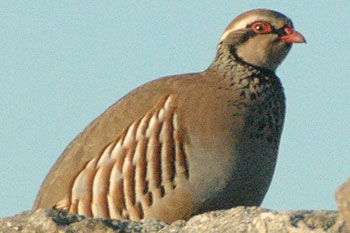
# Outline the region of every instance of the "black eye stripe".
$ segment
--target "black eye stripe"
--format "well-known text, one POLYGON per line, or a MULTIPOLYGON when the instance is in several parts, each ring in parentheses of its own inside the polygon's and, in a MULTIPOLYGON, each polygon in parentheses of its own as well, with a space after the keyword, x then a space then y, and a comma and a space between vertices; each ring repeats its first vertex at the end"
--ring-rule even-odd
POLYGON ((279 36, 281 36, 286 35, 285 28, 290 27, 287 25, 285 25, 279 29, 277 29, 269 23, 265 21, 256 21, 252 22, 253 23, 247 25, 246 27, 247 29, 251 27, 254 24, 260 22, 264 23, 269 25, 271 29, 271 32, 269 33, 274 33, 278 35, 279 36))
MULTIPOLYGON (((287 24, 282 27, 283 28, 277 29, 270 24, 266 22, 262 21, 257 21, 247 25, 246 29, 242 29, 240 30, 234 31, 235 34, 239 34, 239 36, 235 42, 235 47, 236 47, 244 43, 250 39, 260 34, 257 33, 253 31, 251 28, 252 25, 257 22, 262 22, 267 24, 270 26, 271 30, 272 31, 268 33, 273 33, 277 35, 280 37, 284 35, 286 35, 285 28, 291 27, 287 25, 287 24), (239 31, 240 33, 238 33, 239 31)), ((278 41, 279 39, 277 38, 276 40, 278 41)))

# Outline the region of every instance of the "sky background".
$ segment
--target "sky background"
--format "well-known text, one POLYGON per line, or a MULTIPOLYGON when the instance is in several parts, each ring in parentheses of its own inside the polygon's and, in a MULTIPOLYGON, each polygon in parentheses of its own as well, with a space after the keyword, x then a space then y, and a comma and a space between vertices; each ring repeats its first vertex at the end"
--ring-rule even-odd
POLYGON ((306 3, 302 1, 248 1, 221 0, 211 1, 94 1, 24 1, 0 0, 0 217, 9 216, 30 209, 41 184, 49 169, 72 139, 109 106, 134 88, 148 81, 162 76, 200 71, 207 68, 215 57, 216 46, 221 34, 232 19, 244 11, 256 8, 269 8, 282 12, 293 20, 296 29, 304 35, 308 43, 294 46, 291 52, 277 71, 277 75, 281 78, 287 98, 287 114, 281 142, 277 166, 271 186, 262 206, 273 210, 320 209, 335 210, 334 194, 336 190, 350 175, 350 64, 350 1, 315 1, 306 3))

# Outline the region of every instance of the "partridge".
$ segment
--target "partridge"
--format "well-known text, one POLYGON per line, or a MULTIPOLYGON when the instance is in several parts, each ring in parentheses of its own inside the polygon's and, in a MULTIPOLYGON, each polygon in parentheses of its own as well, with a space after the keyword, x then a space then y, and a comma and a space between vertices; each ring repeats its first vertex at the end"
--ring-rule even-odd
POLYGON ((241 205, 249 206, 260 205, 270 185, 276 161, 285 112, 285 96, 279 79, 275 74, 276 69, 286 56, 294 43, 305 43, 304 37, 294 29, 291 20, 279 12, 265 9, 257 9, 243 13, 231 22, 222 35, 217 46, 217 54, 212 64, 203 72, 164 77, 145 84, 132 91, 109 108, 72 141, 52 168, 44 181, 32 209, 54 207, 90 217, 96 217, 137 220, 151 218, 172 222, 179 219, 187 219, 191 216, 208 211, 229 208, 241 205))

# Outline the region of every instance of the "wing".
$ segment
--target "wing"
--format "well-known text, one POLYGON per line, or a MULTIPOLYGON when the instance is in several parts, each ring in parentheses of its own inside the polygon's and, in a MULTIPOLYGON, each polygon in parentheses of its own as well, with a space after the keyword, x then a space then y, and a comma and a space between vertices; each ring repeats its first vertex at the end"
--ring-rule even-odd
POLYGON ((179 128, 176 109, 173 95, 167 95, 162 98, 147 114, 135 121, 129 126, 113 141, 105 147, 99 155, 87 162, 83 169, 78 172, 71 182, 67 191, 67 195, 65 199, 56 204, 56 208, 66 209, 71 212, 81 214, 90 217, 107 217, 121 219, 141 220, 146 212, 154 203, 158 202, 175 189, 177 185, 189 179, 189 169, 183 143, 183 133, 179 128))

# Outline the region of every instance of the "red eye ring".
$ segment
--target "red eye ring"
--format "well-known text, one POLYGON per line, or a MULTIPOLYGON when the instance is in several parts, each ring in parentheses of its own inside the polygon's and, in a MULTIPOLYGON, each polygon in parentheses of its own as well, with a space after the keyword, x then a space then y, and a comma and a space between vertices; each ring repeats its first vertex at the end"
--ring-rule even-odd
POLYGON ((270 25, 264 22, 256 22, 251 25, 251 29, 256 33, 259 34, 265 34, 271 32, 272 30, 270 25))

